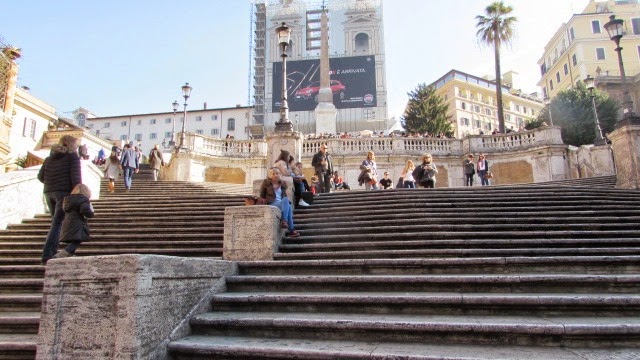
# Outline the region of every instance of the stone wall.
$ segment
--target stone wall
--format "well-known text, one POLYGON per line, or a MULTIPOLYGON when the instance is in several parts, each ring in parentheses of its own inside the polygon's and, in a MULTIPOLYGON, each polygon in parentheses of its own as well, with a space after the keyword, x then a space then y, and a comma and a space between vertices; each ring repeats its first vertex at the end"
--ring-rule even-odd
POLYGON ((131 359, 167 359, 166 344, 171 340, 186 336, 189 332, 188 319, 195 314, 210 311, 210 301, 213 294, 225 291, 224 277, 236 274, 236 265, 228 261, 148 255, 120 255, 114 256, 80 257, 50 260, 46 270, 36 359, 103 359, 108 358, 131 359))

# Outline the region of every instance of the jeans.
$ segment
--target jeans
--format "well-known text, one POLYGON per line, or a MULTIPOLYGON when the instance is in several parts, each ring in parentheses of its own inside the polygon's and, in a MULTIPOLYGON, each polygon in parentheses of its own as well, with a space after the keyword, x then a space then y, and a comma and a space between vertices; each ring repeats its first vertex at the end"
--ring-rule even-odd
POLYGON ((158 179, 159 171, 161 170, 155 169, 151 170, 153 171, 153 177, 154 181, 157 181, 158 179))
POLYGON ((323 173, 316 172, 316 176, 318 176, 318 191, 321 193, 329 193, 331 190, 331 173, 327 172, 323 173))
POLYGON ((123 166, 123 171, 125 187, 126 189, 130 189, 131 187, 133 175, 135 168, 126 166, 124 168, 123 166))
POLYGON ((46 238, 43 250, 42 261, 46 262, 56 254, 58 250, 62 223, 65 215, 64 211, 62 207, 64 197, 68 196, 69 192, 47 192, 45 195, 46 202, 52 217, 52 223, 46 238))
POLYGON ((365 189, 368 190, 378 190, 379 188, 377 183, 371 184, 369 182, 365 182, 365 189))
POLYGON ((473 186, 474 174, 465 174, 465 186, 473 186))
POLYGON ((415 182, 413 181, 404 181, 403 183, 403 187, 406 188, 415 188, 415 182))
POLYGON ((303 182, 301 181, 294 181, 294 196, 296 205, 298 204, 303 192, 305 191, 305 186, 303 182))
POLYGON ((281 212, 282 220, 286 221, 288 226, 288 230, 290 231, 294 230, 293 216, 293 212, 292 207, 288 198, 284 197, 281 201, 277 202, 273 201, 270 205, 280 208, 281 212))
POLYGON ((478 170, 478 175, 481 181, 481 185, 484 186, 486 185, 490 185, 489 179, 487 179, 486 180, 485 175, 487 172, 486 170, 480 170, 479 172, 478 170))

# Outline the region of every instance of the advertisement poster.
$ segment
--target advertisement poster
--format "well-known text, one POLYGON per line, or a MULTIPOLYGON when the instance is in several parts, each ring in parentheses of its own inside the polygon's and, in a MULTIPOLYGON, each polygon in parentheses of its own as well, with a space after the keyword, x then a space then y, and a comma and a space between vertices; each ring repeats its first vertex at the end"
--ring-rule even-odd
MULTIPOLYGON (((355 57, 330 58, 330 79, 333 96, 333 103, 337 109, 376 107, 375 56, 357 56, 355 57)), ((320 87, 320 59, 315 60, 287 61, 287 83, 288 105, 290 111, 307 111, 315 109, 318 101, 318 94, 320 87)), ((280 108, 280 99, 282 92, 282 62, 273 63, 273 93, 272 112, 278 112, 280 108)))

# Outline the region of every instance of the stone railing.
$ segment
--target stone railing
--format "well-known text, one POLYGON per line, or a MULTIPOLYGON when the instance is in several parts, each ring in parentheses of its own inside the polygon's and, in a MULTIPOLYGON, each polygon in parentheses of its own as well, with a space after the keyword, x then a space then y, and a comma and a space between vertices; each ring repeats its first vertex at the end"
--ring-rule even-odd
POLYGON ((533 131, 529 131, 485 136, 472 136, 465 139, 465 141, 469 141, 469 146, 464 147, 475 153, 489 153, 524 149, 535 146, 550 145, 563 145, 559 127, 545 127, 533 131))
POLYGON ((262 157, 266 156, 267 150, 267 146, 265 142, 261 140, 241 140, 219 139, 191 133, 186 133, 186 145, 189 150, 199 154, 214 156, 243 158, 256 157, 262 157))

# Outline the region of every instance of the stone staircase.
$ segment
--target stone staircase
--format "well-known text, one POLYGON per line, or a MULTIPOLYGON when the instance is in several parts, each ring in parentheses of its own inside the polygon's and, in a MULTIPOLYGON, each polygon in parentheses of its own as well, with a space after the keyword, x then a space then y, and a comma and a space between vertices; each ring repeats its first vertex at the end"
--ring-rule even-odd
MULTIPOLYGON (((101 184, 101 199, 93 202, 96 215, 90 222, 92 241, 83 243, 77 252, 77 256, 105 255, 136 253, 196 257, 220 257, 222 249, 224 207, 245 205, 242 196, 219 194, 208 188, 194 183, 163 181, 153 182, 150 170, 146 169, 135 175, 130 192, 125 192, 123 180, 116 181, 116 193, 108 193, 106 181, 101 184)), ((41 252, 50 224, 50 216, 43 214, 31 219, 26 219, 20 224, 11 225, 5 230, 0 230, 0 359, 31 359, 35 357, 36 339, 39 323, 45 267, 40 265, 41 252)), ((242 193, 243 186, 223 186, 231 192, 242 193)))
POLYGON ((447 189, 403 189, 367 192, 340 192, 318 196, 311 207, 297 210, 295 217, 301 238, 285 238, 274 262, 240 262, 239 275, 226 278, 227 291, 214 297, 211 311, 191 318, 192 335, 169 343, 169 349, 174 359, 589 359, 640 359, 640 193, 580 182, 576 187, 565 181, 560 184, 482 187, 447 189))

